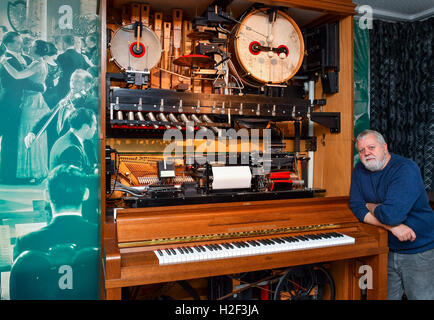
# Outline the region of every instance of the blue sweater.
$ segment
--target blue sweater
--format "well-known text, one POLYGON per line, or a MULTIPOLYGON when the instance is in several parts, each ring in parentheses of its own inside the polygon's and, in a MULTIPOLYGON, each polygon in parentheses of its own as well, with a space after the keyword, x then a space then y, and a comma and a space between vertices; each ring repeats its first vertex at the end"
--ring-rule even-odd
POLYGON ((404 224, 411 228, 416 233, 416 238, 413 242, 409 241, 402 242, 389 231, 388 244, 391 251, 402 253, 416 253, 425 251, 434 247, 434 213, 430 206, 418 166, 411 160, 392 153, 391 158, 385 168, 376 172, 367 171, 362 163, 358 163, 353 170, 350 193, 350 207, 359 221, 363 222, 368 210, 365 203, 381 204, 374 211, 375 217, 383 224, 392 226, 404 224))

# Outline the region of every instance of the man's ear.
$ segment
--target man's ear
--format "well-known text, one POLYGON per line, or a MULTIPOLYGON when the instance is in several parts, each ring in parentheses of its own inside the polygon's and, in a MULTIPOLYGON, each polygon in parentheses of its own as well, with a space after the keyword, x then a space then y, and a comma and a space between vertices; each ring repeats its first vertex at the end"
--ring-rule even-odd
POLYGON ((89 196, 89 192, 90 193, 88 188, 86 188, 83 196, 83 201, 84 201, 88 200, 89 196))
POLYGON ((387 154, 388 152, 388 146, 386 142, 384 145, 384 149, 387 154))

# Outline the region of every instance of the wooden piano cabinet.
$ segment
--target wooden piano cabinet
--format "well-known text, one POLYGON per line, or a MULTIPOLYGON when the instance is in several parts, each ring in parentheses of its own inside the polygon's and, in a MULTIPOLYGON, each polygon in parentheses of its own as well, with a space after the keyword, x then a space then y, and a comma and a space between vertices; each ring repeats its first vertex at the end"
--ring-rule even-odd
MULTIPOLYGON (((313 0, 260 0, 255 2, 322 12, 318 20, 333 18, 340 19, 340 52, 341 56, 340 77, 340 90, 338 94, 328 96, 327 110, 341 112, 342 132, 331 135, 326 129, 316 128, 315 135, 319 137, 318 150, 315 155, 314 186, 326 189, 328 198, 300 199, 277 201, 259 201, 251 204, 239 203, 135 209, 127 210, 116 221, 106 215, 106 205, 102 202, 101 213, 104 298, 111 300, 121 299, 121 288, 154 283, 203 278, 212 276, 274 268, 282 268, 314 263, 327 263, 335 279, 337 287, 337 299, 360 299, 358 268, 362 265, 370 265, 373 271, 373 289, 367 289, 367 299, 385 299, 387 284, 387 234, 385 230, 360 223, 354 218, 347 205, 348 199, 333 197, 348 194, 352 166, 353 122, 353 16, 355 6, 351 0, 331 0, 327 1, 313 0), (265 228, 274 223, 278 228, 323 224, 336 224, 336 228, 330 230, 354 236, 357 243, 351 245, 238 258, 159 266, 155 256, 149 248, 119 248, 125 242, 147 240, 152 232, 152 239, 170 236, 166 232, 181 236, 183 230, 188 237, 190 231, 223 232, 224 226, 213 223, 214 219, 225 222, 227 229, 248 228, 255 230, 262 224, 265 228), (193 222, 191 227, 179 228, 186 219, 193 222), (267 213, 268 218, 261 222, 257 212, 267 213), (163 224, 160 219, 167 219, 163 224)), ((108 63, 109 57, 105 50, 101 50, 101 93, 100 158, 105 159, 106 133, 106 90, 105 73, 113 69, 113 63, 108 63)), ((107 7, 131 2, 127 0, 100 0, 101 30, 107 30, 107 7)), ((105 199, 105 175, 101 174, 101 199, 105 199)), ((102 31, 101 48, 107 48, 107 35, 102 31)), ((105 162, 101 160, 101 172, 105 172, 105 162)), ((152 7, 154 0, 148 1, 152 7)))
POLYGON ((317 263, 330 263, 338 288, 337 299, 360 299, 358 283, 362 274, 358 274, 358 264, 372 267, 373 288, 368 290, 368 299, 386 299, 387 253, 387 232, 383 229, 359 223, 348 208, 348 197, 334 198, 293 199, 288 200, 229 203, 206 205, 194 205, 118 210, 117 221, 107 221, 104 243, 105 253, 105 286, 107 299, 119 299, 121 295, 121 287, 128 287, 149 284, 203 278, 228 274, 289 267, 317 263), (194 244, 217 243, 220 235, 226 240, 225 235, 233 233, 233 230, 244 230, 235 235, 245 240, 261 237, 254 233, 263 230, 283 230, 285 234, 294 235, 331 231, 342 233, 355 239, 354 244, 331 247, 256 255, 233 258, 164 265, 159 265, 157 257, 153 252, 157 248, 175 247, 193 243, 188 240, 193 236, 203 235, 205 240, 194 238, 194 244), (167 239, 166 235, 178 237, 177 243, 140 245, 152 239, 167 239), (179 223, 183 221, 182 214, 185 214, 185 228, 179 228, 179 223), (208 235, 218 236, 209 241, 208 235), (189 222, 194 222, 193 226, 187 226, 189 222))
MULTIPOLYGON (((105 279, 116 279, 121 278, 121 260, 120 251, 116 242, 115 230, 116 226, 113 220, 111 219, 104 224, 104 243, 103 248, 104 260, 103 265, 104 263, 103 271, 105 279)), ((121 300, 121 287, 113 288, 108 288, 105 285, 105 300, 121 300)))

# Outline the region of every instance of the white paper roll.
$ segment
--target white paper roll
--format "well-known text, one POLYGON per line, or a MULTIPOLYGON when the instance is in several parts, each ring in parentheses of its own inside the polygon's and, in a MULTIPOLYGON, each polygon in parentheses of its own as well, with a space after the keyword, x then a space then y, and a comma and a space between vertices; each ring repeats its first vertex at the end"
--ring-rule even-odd
POLYGON ((242 189, 251 187, 251 181, 252 177, 251 172, 249 166, 229 166, 225 167, 212 167, 213 177, 212 190, 230 189, 242 189))

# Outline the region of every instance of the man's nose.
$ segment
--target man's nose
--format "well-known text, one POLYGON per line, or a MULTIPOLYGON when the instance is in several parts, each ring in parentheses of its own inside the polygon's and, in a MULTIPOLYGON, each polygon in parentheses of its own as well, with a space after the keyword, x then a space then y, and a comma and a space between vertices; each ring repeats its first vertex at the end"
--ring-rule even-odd
POLYGON ((370 150, 367 148, 365 148, 363 152, 364 156, 368 156, 372 154, 370 150))

